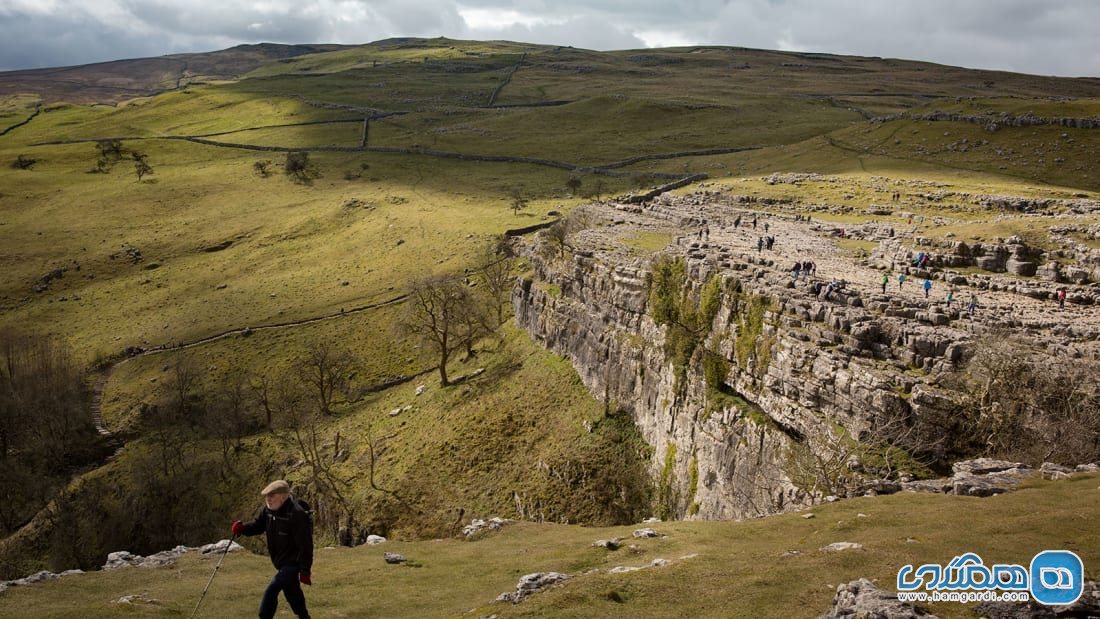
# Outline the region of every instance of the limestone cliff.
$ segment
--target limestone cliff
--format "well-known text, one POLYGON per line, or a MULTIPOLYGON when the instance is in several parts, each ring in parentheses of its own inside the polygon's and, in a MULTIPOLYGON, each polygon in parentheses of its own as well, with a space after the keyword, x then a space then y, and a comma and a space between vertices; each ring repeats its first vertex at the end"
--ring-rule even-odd
POLYGON ((586 206, 578 216, 588 224, 569 238, 572 250, 534 241, 520 247, 532 267, 512 291, 517 322, 544 346, 569 358, 593 396, 630 413, 654 451, 650 469, 661 496, 657 510, 667 517, 712 519, 754 517, 802 507, 833 493, 874 492, 867 480, 889 474, 904 481, 920 466, 903 458, 866 470, 852 445, 883 445, 899 436, 941 426, 952 414, 951 394, 936 386, 935 376, 952 369, 973 336, 984 331, 1003 309, 995 299, 984 299, 981 316, 923 299, 916 281, 897 293, 891 278, 889 294, 880 294, 879 273, 862 272, 827 249, 805 224, 795 218, 731 211, 707 195, 665 199, 642 207, 612 204, 586 206), (683 288, 671 302, 696 307, 706 322, 687 326, 659 318, 654 307, 654 255, 637 247, 643 237, 670 241, 660 253, 683 269, 683 288), (818 272, 794 278, 786 266, 799 256, 813 256, 818 272), (765 252, 756 242, 764 233, 758 218, 770 224, 770 235, 779 236, 784 247, 765 252), (848 279, 845 285, 830 284, 823 277, 848 279))

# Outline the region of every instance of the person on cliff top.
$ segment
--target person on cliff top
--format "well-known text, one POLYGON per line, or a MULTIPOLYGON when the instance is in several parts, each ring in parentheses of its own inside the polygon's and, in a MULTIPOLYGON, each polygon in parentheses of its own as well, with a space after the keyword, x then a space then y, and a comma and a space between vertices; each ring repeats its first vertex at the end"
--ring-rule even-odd
POLYGON ((905 283, 906 277, 905 273, 900 273, 898 276, 899 290, 902 288, 904 283, 905 283))
POLYGON ((1065 305, 1066 293, 1066 289, 1064 287, 1057 289, 1057 298, 1059 305, 1059 309, 1064 309, 1065 305))
POLYGON ((885 295, 888 282, 890 278, 889 273, 884 273, 882 277, 881 283, 882 289, 882 293, 885 295))
POLYGON ((929 298, 929 294, 931 289, 933 285, 929 278, 925 278, 923 285, 923 287, 926 299, 929 298))
POLYGON ((970 299, 968 307, 968 314, 973 315, 977 307, 978 301, 976 295, 972 293, 970 299))
POLYGON ((231 525, 232 534, 250 536, 266 533, 267 547, 273 564, 277 571, 262 597, 259 613, 260 619, 270 619, 274 617, 278 604, 278 593, 282 592, 293 612, 301 619, 310 619, 301 584, 311 585, 311 572, 313 557, 312 522, 307 505, 291 496, 288 481, 277 480, 265 487, 261 493, 265 500, 265 504, 251 521, 246 523, 236 520, 231 525))
POLYGON ((955 292, 955 288, 953 285, 948 292, 946 296, 946 306, 949 310, 952 306, 955 292))

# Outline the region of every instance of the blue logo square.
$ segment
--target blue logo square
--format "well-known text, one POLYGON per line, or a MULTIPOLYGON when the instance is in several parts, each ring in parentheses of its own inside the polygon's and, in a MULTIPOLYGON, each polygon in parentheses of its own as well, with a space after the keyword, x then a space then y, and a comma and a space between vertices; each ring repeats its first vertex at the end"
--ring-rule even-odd
POLYGON ((1072 604, 1082 595, 1084 580, 1083 562, 1079 556, 1072 551, 1062 550, 1047 550, 1035 555, 1030 565, 1030 591, 1035 601, 1045 605, 1061 605, 1072 604))

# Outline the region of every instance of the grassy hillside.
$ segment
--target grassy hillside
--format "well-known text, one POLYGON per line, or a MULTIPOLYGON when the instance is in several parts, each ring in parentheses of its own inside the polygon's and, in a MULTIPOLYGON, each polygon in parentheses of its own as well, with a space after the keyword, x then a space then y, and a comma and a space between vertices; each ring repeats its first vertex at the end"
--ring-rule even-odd
MULTIPOLYGON (((586 200, 654 186, 659 175, 709 174, 712 189, 845 207, 813 216, 852 223, 869 220, 864 210, 887 199, 897 182, 929 183, 961 193, 1070 198, 1100 191, 1100 130, 1044 126, 988 130, 974 123, 913 120, 929 112, 1087 117, 1100 115, 1100 80, 1050 78, 954 68, 908 61, 711 47, 607 52, 503 42, 397 39, 357 47, 229 50, 189 75, 157 65, 123 64, 66 70, 90 84, 121 70, 137 85, 127 91, 39 89, 26 75, 1 74, 0 112, 0 331, 44 333, 66 343, 82 365, 116 359, 126 350, 196 342, 227 331, 329 316, 333 319, 141 357, 118 366, 104 389, 103 412, 107 425, 131 442, 106 468, 74 478, 63 504, 95 506, 86 513, 122 524, 71 555, 45 512, 0 547, 15 576, 47 563, 97 565, 102 554, 129 540, 152 552, 173 535, 154 536, 133 520, 155 504, 132 499, 151 486, 169 496, 168 476, 140 476, 157 455, 147 416, 170 392, 173 367, 189 362, 207 386, 241 375, 285 370, 310 346, 322 341, 356 354, 350 392, 432 368, 432 354, 394 334, 399 305, 344 315, 342 311, 393 300, 416 279, 469 268, 479 248, 504 231, 550 220, 586 200), (307 150, 320 177, 297 183, 280 169, 289 149, 307 150), (97 140, 122 139, 122 158, 96 173, 97 140), (766 182, 772 172, 820 172, 836 179, 793 185, 766 182), (455 154, 521 157, 554 162, 481 161, 442 157, 425 149, 455 154), (133 152, 144 154, 154 173, 136 178, 133 152), (646 155, 662 155, 606 171, 591 168, 646 155), (364 118, 370 116, 368 149, 358 150, 364 118), (726 148, 725 154, 675 156, 677 152, 726 148), (517 215, 509 208, 517 194, 529 202, 517 215)), ((509 329, 481 343, 479 356, 452 369, 458 375, 484 367, 485 373, 458 386, 410 395, 417 383, 435 384, 433 376, 344 402, 320 426, 324 442, 343 441, 348 453, 335 469, 349 478, 351 502, 369 528, 410 538, 450 534, 464 518, 493 515, 596 524, 633 521, 648 508, 645 455, 630 422, 588 397, 565 362, 536 349, 523 335, 509 329), (374 488, 364 476, 375 437, 386 437, 374 488)), ((245 491, 271 476, 305 477, 290 436, 255 432, 246 437, 227 472, 218 441, 198 437, 186 443, 190 464, 177 474, 219 474, 202 492, 206 507, 172 538, 198 544, 222 529, 226 514, 246 508, 245 491)), ((986 209, 929 203, 906 189, 905 210, 953 219, 937 232, 971 238, 1003 233, 986 209)), ((638 239, 640 254, 663 245, 663 239, 638 239)), ((900 212, 875 219, 902 222, 900 212)), ((484 603, 480 590, 467 604, 484 603)))
MULTIPOLYGON (((1015 493, 985 499, 909 494, 865 498, 815 507, 813 520, 792 514, 744 522, 676 522, 651 525, 662 538, 632 540, 632 526, 604 528, 518 523, 472 540, 450 539, 316 550, 314 585, 306 591, 311 612, 318 616, 455 617, 459 616, 638 617, 769 617, 816 616, 828 609, 837 585, 865 576, 885 590, 894 590, 898 568, 906 564, 945 563, 966 551, 977 552, 988 566, 994 563, 1025 564, 1043 549, 1070 549, 1080 554, 1090 578, 1094 578, 1100 542, 1089 518, 1100 506, 1099 477, 1092 475, 1059 482, 1036 482, 1015 493), (522 575, 538 571, 560 571, 574 577, 561 586, 535 594, 519 605, 492 602, 498 594, 512 590, 522 575), (625 574, 608 573, 614 566, 643 566, 660 557, 672 563, 625 574), (863 550, 826 553, 820 548, 840 540, 862 544, 863 550), (618 552, 590 546, 594 541, 614 537, 628 539, 618 552), (410 562, 399 567, 382 562, 383 551, 403 554, 410 562)), ((83 617, 150 616, 190 613, 213 569, 214 559, 191 554, 171 567, 85 574, 7 591, 0 617, 83 617), (123 607, 111 601, 140 592, 155 601, 123 607)), ((265 556, 236 553, 227 557, 201 609, 206 616, 245 616, 253 611, 273 569, 265 556)), ((971 617, 973 605, 941 603, 928 606, 940 618, 971 617)))

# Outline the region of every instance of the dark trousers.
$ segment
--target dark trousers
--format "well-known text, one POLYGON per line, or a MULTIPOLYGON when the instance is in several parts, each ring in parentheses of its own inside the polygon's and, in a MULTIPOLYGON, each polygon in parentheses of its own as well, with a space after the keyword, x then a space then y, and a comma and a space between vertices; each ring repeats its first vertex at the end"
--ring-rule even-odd
POLYGON ((264 593, 259 610, 259 618, 264 619, 270 619, 274 617, 278 604, 278 595, 281 590, 293 612, 300 618, 309 619, 309 614, 306 605, 305 597, 299 582, 299 569, 297 565, 286 565, 279 569, 264 593))

